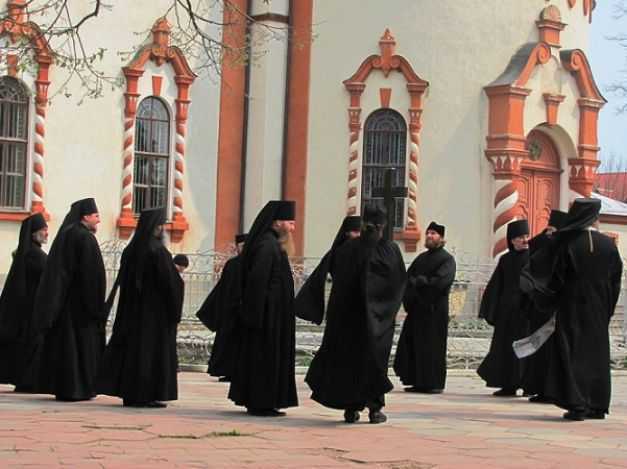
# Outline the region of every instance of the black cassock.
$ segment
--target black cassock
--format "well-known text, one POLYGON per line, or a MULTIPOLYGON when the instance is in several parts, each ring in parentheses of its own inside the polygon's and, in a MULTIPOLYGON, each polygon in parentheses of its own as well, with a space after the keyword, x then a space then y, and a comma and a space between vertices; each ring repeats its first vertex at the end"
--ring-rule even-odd
POLYGON ((298 406, 295 379, 295 329, 294 302, 294 284, 292 272, 286 253, 282 250, 276 234, 271 230, 267 230, 254 239, 250 234, 244 249, 247 261, 242 267, 242 273, 245 277, 237 326, 238 332, 237 355, 228 397, 236 404, 252 409, 277 409, 298 406))
POLYGON ((176 342, 177 326, 181 319, 184 293, 184 284, 172 260, 172 256, 161 240, 154 237, 154 228, 166 221, 161 209, 143 211, 134 237, 123 253, 119 276, 120 296, 111 338, 106 348, 98 381, 98 393, 121 397, 128 404, 143 404, 156 401, 177 400, 177 376, 178 364, 176 342))
MULTIPOLYGON (((547 366, 550 360, 550 351, 552 347, 553 335, 547 339, 538 351, 526 359, 523 381, 523 389, 528 395, 537 394, 543 397, 543 391, 547 370, 547 366)), ((554 258, 555 239, 546 235, 546 230, 529 240, 529 250, 530 254, 529 263, 523 268, 522 276, 527 278, 550 275, 551 266, 547 259, 554 258)), ((530 334, 535 332, 551 318, 552 311, 545 311, 535 307, 532 301, 523 301, 529 323, 530 334)))
POLYGON ((228 378, 232 375, 237 354, 237 323, 241 297, 241 281, 240 274, 241 256, 235 256, 227 261, 224 266, 219 280, 196 314, 199 319, 206 327, 215 332, 215 335, 208 364, 208 373, 213 376, 228 378))
POLYGON ((333 280, 326 317, 326 325, 322 343, 311 364, 305 379, 312 391, 312 399, 327 407, 339 409, 361 410, 370 402, 380 402, 383 395, 394 388, 387 375, 389 358, 394 335, 395 319, 401 303, 406 279, 405 267, 400 251, 395 243, 382 240, 375 243, 362 237, 345 243, 334 252, 329 270, 333 280))
POLYGON ((414 260, 407 272, 408 280, 403 302, 407 315, 403 325, 397 348, 394 364, 394 370, 404 384, 427 390, 444 389, 446 378, 446 359, 449 313, 449 293, 455 278, 456 268, 455 258, 442 247, 424 252, 414 260))
POLYGON ((35 215, 23 221, 20 233, 20 239, 0 297, 0 383, 13 384, 19 389, 26 390, 31 387, 30 378, 25 373, 25 368, 28 364, 28 358, 32 356, 35 346, 29 333, 35 296, 46 262, 47 256, 38 243, 32 240, 33 233, 46 225, 42 216, 35 215), (40 220, 33 220, 34 217, 41 217, 40 220))
POLYGON ((514 391, 522 386, 523 365, 524 361, 519 360, 514 353, 512 345, 514 341, 526 337, 530 331, 522 300, 520 285, 520 275, 529 258, 528 250, 518 251, 511 250, 499 259, 497 266, 484 292, 481 303, 479 317, 484 319, 491 325, 495 327, 489 351, 477 371, 479 375, 486 383, 488 387, 497 387, 514 391))
POLYGON ((35 368, 35 392, 53 394, 62 399, 80 400, 95 397, 95 380, 105 344, 105 324, 108 316, 104 306, 105 301, 106 279, 103 261, 98 243, 94 235, 79 221, 62 226, 52 246, 45 271, 42 277, 35 301, 32 332, 42 340, 31 366, 35 368))
MULTIPOLYGON (((549 291, 553 292, 556 306, 556 327, 550 347, 546 376, 542 394, 564 409, 584 409, 608 413, 611 393, 609 323, 614 311, 620 292, 622 271, 622 261, 613 240, 595 231, 579 230, 560 236, 553 273, 548 283, 549 291)), ((534 301, 545 302, 543 293, 534 290, 534 301)))

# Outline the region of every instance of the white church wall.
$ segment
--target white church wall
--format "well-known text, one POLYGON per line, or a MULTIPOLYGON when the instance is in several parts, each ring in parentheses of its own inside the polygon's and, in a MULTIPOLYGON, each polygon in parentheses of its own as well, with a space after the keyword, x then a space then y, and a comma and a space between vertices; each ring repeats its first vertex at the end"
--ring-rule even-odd
MULTIPOLYGON (((67 69, 52 65, 50 75, 51 83, 49 94, 52 100, 48 108, 46 123, 45 150, 44 203, 50 216, 51 240, 71 202, 80 198, 92 196, 96 198, 101 213, 101 222, 97 236, 100 242, 117 238, 116 221, 120 213, 122 166, 124 97, 125 84, 121 87, 104 86, 102 98, 80 100, 84 91, 76 79, 62 87, 67 77, 67 69)), ((214 236, 215 189, 219 92, 219 84, 215 78, 199 77, 191 87, 191 103, 188 123, 183 195, 185 215, 191 226, 182 243, 171 246, 174 251, 192 251, 212 248, 214 236)), ((103 10, 97 18, 85 24, 81 31, 84 43, 93 48, 102 47, 107 49, 102 61, 94 65, 108 76, 123 78, 122 69, 131 59, 121 60, 117 53, 127 51, 151 40, 149 32, 153 24, 171 5, 171 0, 135 0, 131 2, 116 0, 111 10, 103 10)), ((164 75, 163 92, 172 114, 172 158, 174 158, 174 100, 176 90, 170 65, 158 67, 149 61, 143 78, 139 80, 141 97, 152 94, 151 74, 164 75)), ((10 263, 10 251, 17 242, 19 223, 0 221, 0 272, 6 272, 10 263)))
MULTIPOLYGON (((492 240, 492 215, 493 191, 492 168, 483 154, 487 132, 487 101, 482 89, 502 73, 514 53, 525 43, 539 40, 535 21, 547 3, 543 0, 517 1, 461 2, 457 0, 430 2, 399 0, 392 9, 388 3, 375 0, 320 0, 315 4, 314 19, 316 36, 312 51, 312 69, 310 133, 307 193, 306 255, 321 255, 327 247, 339 222, 345 214, 346 204, 349 130, 347 111, 350 96, 341 83, 355 72, 362 61, 371 54, 379 54, 378 39, 388 27, 397 41, 396 53, 407 58, 418 75, 430 83, 423 104, 419 175, 418 220, 422 228, 433 218, 448 226, 449 245, 478 256, 488 256, 492 240)), ((585 31, 588 24, 581 11, 570 15, 567 0, 554 2, 568 17, 570 30, 585 31)), ((372 83, 370 78, 362 99, 371 91, 377 98, 380 82, 372 83)), ((577 47, 585 46, 586 38, 573 33, 577 47)), ((530 115, 537 123, 545 122, 545 117, 530 115)), ((363 123, 368 113, 362 112, 363 123)), ((371 77, 381 75, 375 71, 371 77)))

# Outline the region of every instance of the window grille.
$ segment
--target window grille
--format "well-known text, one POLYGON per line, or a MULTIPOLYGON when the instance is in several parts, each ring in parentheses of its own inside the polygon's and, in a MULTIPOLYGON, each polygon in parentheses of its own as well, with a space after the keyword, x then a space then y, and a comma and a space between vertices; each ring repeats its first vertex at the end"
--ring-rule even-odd
MULTIPOLYGON (((385 208, 383 198, 372 197, 372 189, 384 186, 385 169, 390 168, 396 168, 393 179, 393 187, 405 187, 405 182, 407 127, 403 118, 398 112, 388 109, 382 109, 371 114, 366 121, 364 135, 364 146, 362 172, 362 213, 365 205, 372 204, 385 208)), ((399 198, 395 200, 394 228, 403 228, 404 222, 404 215, 405 199, 399 198)))
POLYGON ((6 76, 0 78, 0 209, 24 210, 26 201, 26 174, 28 139, 28 122, 29 96, 27 90, 16 78, 6 76))
POLYGON ((153 97, 147 97, 140 103, 136 118, 134 165, 134 191, 133 206, 134 212, 138 214, 145 209, 166 207, 167 203, 169 172, 170 146, 170 114, 166 106, 160 99, 153 97))

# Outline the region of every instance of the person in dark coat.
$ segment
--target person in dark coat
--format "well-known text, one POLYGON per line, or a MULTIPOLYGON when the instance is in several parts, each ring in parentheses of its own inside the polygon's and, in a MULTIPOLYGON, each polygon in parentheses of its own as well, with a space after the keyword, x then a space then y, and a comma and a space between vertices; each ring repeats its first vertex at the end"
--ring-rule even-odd
POLYGON ((279 409, 298 406, 295 378, 295 341, 294 282, 291 267, 286 253, 282 247, 282 241, 289 238, 294 229, 294 201, 269 201, 257 216, 251 228, 241 256, 241 274, 242 296, 238 320, 238 334, 237 357, 231 380, 228 397, 237 405, 246 407, 250 415, 269 417, 285 415, 279 409))
MULTIPOLYGON (((545 264, 544 259, 553 255, 555 232, 564 225, 568 213, 558 210, 552 210, 546 229, 529 241, 529 249, 530 259, 528 264, 523 270, 523 276, 530 271, 535 275, 540 275, 539 269, 545 264)), ((552 336, 539 350, 527 359, 523 379, 523 387, 525 394, 530 395, 529 401, 536 403, 548 403, 549 401, 543 394, 544 381, 546 376, 547 365, 550 359, 549 354, 551 347, 552 336)), ((552 316, 534 307, 532 302, 527 302, 530 332, 534 332, 544 325, 552 316)))
POLYGON ((567 411, 563 417, 570 420, 603 419, 609 411, 611 393, 609 323, 613 314, 620 294, 622 274, 622 262, 614 241, 610 238, 598 232, 598 221, 601 205, 599 199, 576 199, 570 209, 564 226, 556 234, 555 258, 551 263, 553 272, 545 281, 537 280, 529 293, 537 307, 544 308, 548 305, 556 312, 556 322, 542 395, 567 411))
POLYGON ((46 262, 47 256, 41 247, 48 241, 48 227, 44 216, 40 213, 36 213, 23 220, 20 231, 18 246, 13 255, 13 261, 6 278, 0 298, 0 383, 15 385, 15 390, 19 392, 27 392, 32 384, 25 374, 27 359, 35 350, 35 346, 29 333, 31 317, 33 313, 34 299, 46 262))
POLYGON ((416 258, 408 270, 408 283, 404 297, 404 304, 407 314, 398 343, 394 364, 394 369, 404 385, 411 386, 404 390, 410 392, 441 393, 445 387, 446 375, 446 360, 449 314, 449 293, 455 278, 456 266, 454 257, 444 249, 445 227, 433 222, 427 227, 425 245, 427 250, 416 258))
POLYGON ((395 319, 402 301, 406 278, 405 265, 398 246, 394 242, 383 239, 383 229, 386 223, 386 214, 380 208, 366 207, 363 214, 363 225, 361 237, 344 242, 333 254, 329 270, 333 281, 326 316, 326 325, 321 345, 312 361, 305 379, 312 391, 311 398, 326 407, 343 410, 346 423, 353 423, 360 419, 359 412, 368 406, 370 423, 384 423, 387 419, 381 410, 385 404, 384 395, 394 388, 387 374, 395 327, 395 319))
POLYGON ((214 339, 209 360, 207 374, 218 377, 220 382, 229 382, 234 368, 237 355, 236 348, 238 341, 236 336, 238 316, 241 298, 241 278, 240 274, 241 254, 246 240, 247 234, 237 234, 235 240, 237 255, 226 261, 219 280, 196 314, 200 321, 209 329, 215 333, 214 339))
POLYGON ((507 227, 507 238, 509 251, 500 258, 483 294, 480 307, 479 317, 495 328, 489 351, 477 371, 488 387, 502 388, 492 394, 502 397, 516 396, 517 390, 521 388, 524 362, 516 357, 512 345, 514 341, 526 337, 529 330, 520 288, 521 271, 529 259, 528 241, 529 237, 529 227, 526 219, 509 223, 507 227))
POLYGON ((95 234, 100 221, 97 207, 92 197, 75 202, 65 218, 51 247, 47 263, 36 295, 30 332, 42 342, 31 365, 34 369, 34 392, 54 395, 60 401, 79 401, 95 398, 95 380, 105 343, 105 327, 107 316, 105 305, 106 278, 102 256, 95 234))
MULTIPOLYGON (((166 407, 164 401, 177 400, 177 372, 178 364, 176 344, 177 326, 181 319, 184 293, 184 284, 172 260, 171 254, 163 243, 163 235, 166 218, 164 209, 142 210, 133 238, 123 252, 117 282, 120 294, 112 335, 105 351, 98 383, 98 393, 123 398, 123 406, 157 408, 166 407)), ((108 300, 110 304, 116 293, 115 288, 108 300)))
POLYGON ((295 299, 295 308, 297 317, 314 323, 319 325, 322 323, 325 309, 325 292, 328 274, 334 252, 348 240, 358 238, 361 233, 361 225, 362 221, 360 216, 346 216, 343 221, 333 242, 331 248, 322 258, 318 265, 307 279, 300 289, 295 299))

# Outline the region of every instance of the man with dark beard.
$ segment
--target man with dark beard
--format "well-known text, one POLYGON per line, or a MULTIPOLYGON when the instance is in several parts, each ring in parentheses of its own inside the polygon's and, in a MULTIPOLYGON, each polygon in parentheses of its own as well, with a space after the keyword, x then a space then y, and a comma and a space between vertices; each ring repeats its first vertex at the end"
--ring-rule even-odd
POLYGON ((240 274, 241 260, 241 255, 247 235, 243 234, 237 234, 235 240, 237 255, 231 258, 225 263, 219 280, 196 314, 200 321, 209 329, 215 333, 214 339, 209 360, 207 374, 218 377, 220 382, 228 382, 232 374, 236 357, 236 350, 237 340, 236 335, 237 317, 239 310, 241 298, 241 278, 240 274))
POLYGON ((30 357, 34 351, 34 344, 29 336, 30 321, 32 316, 34 299, 42 273, 45 267, 47 255, 41 248, 42 244, 46 243, 48 238, 48 227, 45 219, 41 213, 37 213, 28 217, 22 222, 17 250, 13 254, 13 262, 7 275, 0 299, 0 383, 15 384, 15 391, 22 392, 28 391, 30 386, 29 380, 25 375, 26 357, 30 357))
MULTIPOLYGON (((564 225, 567 214, 559 210, 552 210, 546 229, 529 241, 529 248, 530 260, 523 270, 522 276, 531 276, 548 275, 550 267, 545 260, 548 256, 552 258, 554 254, 555 238, 554 233, 564 225), (544 265, 546 271, 543 275, 540 271, 544 265)), ((527 359, 523 379, 523 387, 525 394, 530 395, 529 401, 536 403, 546 403, 550 401, 543 395, 543 391, 547 365, 550 359, 549 355, 551 337, 541 347, 541 348, 527 359)), ((529 327, 531 332, 538 331, 551 317, 551 313, 544 312, 534 307, 532 302, 527 302, 528 310, 529 327)))
POLYGON ((314 270, 300 289, 295 299, 295 305, 296 315, 300 318, 314 323, 320 325, 323 319, 325 307, 325 291, 328 274, 334 252, 347 241, 359 237, 361 232, 361 216, 346 216, 335 238, 330 250, 324 255, 319 264, 314 270))
MULTIPOLYGON (((117 282, 121 291, 112 334, 104 354, 98 386, 99 393, 123 398, 123 406, 159 408, 167 407, 164 401, 177 400, 177 371, 178 365, 176 345, 177 326, 181 319, 184 290, 184 284, 172 260, 171 254, 163 243, 163 235, 166 218, 164 209, 142 210, 133 238, 123 252, 117 282)), ((115 287, 107 303, 111 303, 116 293, 115 287)))
POLYGON ((543 394, 547 399, 566 410, 565 419, 580 421, 586 419, 604 419, 609 410, 611 392, 609 326, 620 293, 622 273, 622 261, 613 240, 598 232, 598 221, 601 205, 599 199, 576 199, 570 209, 564 226, 556 234, 554 259, 550 261, 551 274, 544 279, 535 279, 534 288, 529 293, 537 306, 543 308, 547 306, 556 311, 556 320, 543 389, 543 394))
POLYGON ((294 282, 290 263, 280 241, 289 239, 294 229, 295 205, 294 201, 269 201, 257 216, 250 230, 241 258, 241 271, 242 299, 239 313, 237 357, 231 378, 229 397, 236 405, 245 406, 250 415, 269 417, 286 415, 278 409, 298 406, 295 379, 295 341, 294 282))
POLYGON ((455 278, 456 268, 455 258, 444 249, 445 227, 433 222, 427 227, 425 245, 427 251, 419 255, 411 265, 407 273, 408 283, 404 298, 404 304, 407 315, 403 325, 397 348, 394 364, 394 370, 404 384, 407 392, 441 393, 445 387, 446 375, 446 360, 449 314, 449 293, 455 278))
POLYGON ((32 363, 36 369, 34 391, 38 393, 55 395, 58 401, 80 401, 95 397, 95 380, 105 343, 105 327, 107 312, 104 307, 106 280, 103 261, 98 243, 94 235, 100 222, 98 210, 93 197, 75 202, 65 218, 51 247, 46 267, 42 276, 35 300, 31 331, 43 341, 32 363))
POLYGON ((521 299, 520 280, 521 271, 528 261, 529 257, 528 243, 529 235, 529 228, 527 220, 518 220, 507 225, 507 239, 509 251, 500 258, 493 274, 485 289, 481 302, 479 316, 495 328, 489 352, 477 370, 480 377, 485 380, 488 387, 498 387, 502 389, 493 392, 493 396, 506 397, 514 397, 522 384, 522 362, 516 357, 512 345, 514 341, 528 336, 528 322, 521 299))
POLYGON ((389 359, 395 328, 395 319, 401 303, 406 280, 405 265, 398 246, 394 242, 383 239, 383 231, 386 221, 386 213, 376 207, 366 207, 363 214, 363 225, 360 237, 347 241, 333 253, 329 270, 333 281, 327 312, 327 319, 322 343, 311 364, 305 380, 312 390, 312 399, 327 407, 344 410, 344 418, 347 423, 353 423, 360 419, 359 412, 368 406, 370 423, 384 423, 388 418, 380 411, 385 404, 384 395, 394 387, 387 376, 389 359))

